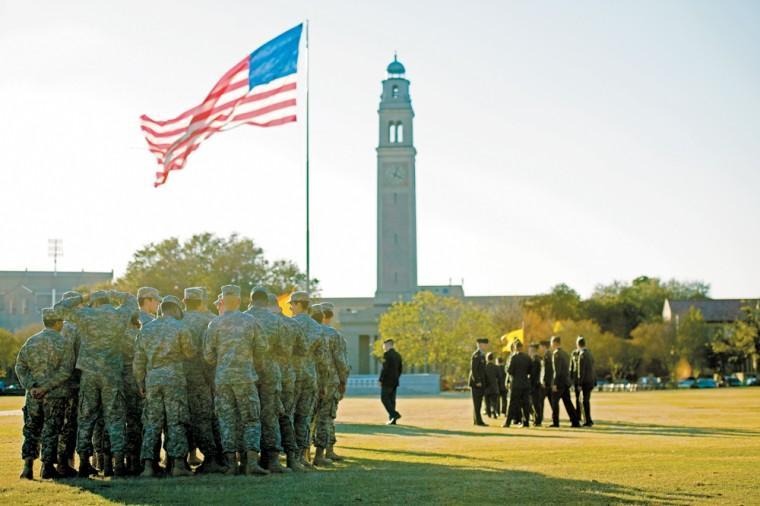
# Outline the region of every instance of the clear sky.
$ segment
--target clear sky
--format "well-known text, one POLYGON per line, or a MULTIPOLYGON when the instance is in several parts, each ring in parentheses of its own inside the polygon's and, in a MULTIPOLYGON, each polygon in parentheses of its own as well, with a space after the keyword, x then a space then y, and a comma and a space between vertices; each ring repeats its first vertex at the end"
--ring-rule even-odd
POLYGON ((221 75, 251 50, 306 18, 311 21, 312 271, 330 296, 370 296, 375 290, 377 105, 386 67, 396 49, 407 70, 416 116, 419 284, 464 283, 467 295, 532 294, 564 281, 587 296, 597 283, 646 275, 706 280, 716 297, 760 296, 760 28, 759 1, 530 1, 234 2, 208 1, 36 2, 0 0, 0 270, 53 268, 47 253, 47 238, 64 239, 63 270, 113 270, 120 275, 134 251, 148 242, 205 231, 253 237, 270 258, 289 258, 304 266, 304 123, 273 129, 243 127, 210 138, 162 188, 152 188, 155 160, 147 149, 137 121, 140 113, 165 120, 200 102, 221 75))

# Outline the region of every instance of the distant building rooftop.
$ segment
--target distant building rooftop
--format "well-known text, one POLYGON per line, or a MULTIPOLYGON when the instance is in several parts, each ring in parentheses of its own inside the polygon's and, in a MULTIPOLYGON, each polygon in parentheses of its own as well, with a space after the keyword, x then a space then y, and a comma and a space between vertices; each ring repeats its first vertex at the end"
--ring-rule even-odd
POLYGON ((704 300, 666 300, 664 304, 662 316, 664 321, 671 321, 684 318, 689 312, 692 307, 700 311, 705 322, 710 323, 728 323, 743 319, 742 307, 753 306, 757 307, 760 303, 760 299, 706 299, 704 300))

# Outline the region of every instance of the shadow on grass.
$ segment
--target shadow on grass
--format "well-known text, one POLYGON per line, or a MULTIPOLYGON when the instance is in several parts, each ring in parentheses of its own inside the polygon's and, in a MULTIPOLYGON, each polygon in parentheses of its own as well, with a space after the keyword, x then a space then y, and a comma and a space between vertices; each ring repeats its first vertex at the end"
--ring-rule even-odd
POLYGON ((605 421, 597 421, 591 431, 606 434, 661 436, 692 437, 760 437, 760 431, 756 431, 740 429, 705 427, 672 426, 614 421, 605 421))
POLYGON ((545 429, 519 428, 503 428, 498 425, 493 425, 489 427, 499 429, 498 433, 482 430, 475 430, 469 431, 461 430, 439 429, 406 425, 387 425, 356 423, 348 423, 336 422, 336 431, 340 433, 372 435, 377 434, 393 434, 405 436, 434 436, 438 435, 449 436, 484 437, 520 437, 553 438, 562 437, 557 435, 549 435, 545 429))
POLYGON ((263 502, 270 504, 448 504, 454 503, 491 504, 507 502, 522 504, 543 503, 622 504, 666 504, 679 505, 718 498, 710 495, 685 492, 656 492, 593 480, 576 480, 552 477, 536 472, 447 465, 362 458, 354 458, 344 463, 319 472, 261 477, 227 477, 218 475, 171 479, 129 479, 110 481, 96 479, 61 482, 62 486, 73 487, 84 493, 90 493, 111 501, 127 504, 227 504, 263 502))

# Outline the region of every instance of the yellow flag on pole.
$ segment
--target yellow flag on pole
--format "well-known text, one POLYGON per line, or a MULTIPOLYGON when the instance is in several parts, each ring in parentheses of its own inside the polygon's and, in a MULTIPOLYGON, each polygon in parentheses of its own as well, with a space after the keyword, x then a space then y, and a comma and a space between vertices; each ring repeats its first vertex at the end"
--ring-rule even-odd
POLYGON ((559 320, 558 320, 554 322, 553 327, 553 332, 556 334, 562 331, 563 327, 563 326, 559 320))
POLYGON ((285 293, 277 297, 277 301, 282 311, 285 316, 292 317, 293 315, 292 311, 291 311, 289 303, 289 299, 291 294, 285 293))
POLYGON ((509 332, 500 337, 500 341, 506 345, 502 349, 503 352, 509 352, 512 341, 518 340, 524 343, 524 329, 520 328, 509 332))

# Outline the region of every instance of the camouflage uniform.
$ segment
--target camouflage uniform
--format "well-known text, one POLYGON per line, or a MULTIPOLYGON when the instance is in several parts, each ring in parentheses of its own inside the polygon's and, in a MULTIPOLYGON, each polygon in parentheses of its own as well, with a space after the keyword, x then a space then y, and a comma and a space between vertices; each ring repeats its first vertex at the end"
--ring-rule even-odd
POLYGON ((126 453, 133 456, 139 456, 141 452, 142 442, 142 433, 143 429, 142 424, 143 400, 139 392, 139 388, 133 370, 133 364, 136 342, 139 332, 134 326, 130 325, 125 334, 125 340, 123 344, 123 369, 122 374, 124 386, 126 430, 126 453))
POLYGON ((114 308, 110 302, 96 307, 77 307, 81 302, 80 297, 73 297, 62 300, 54 307, 62 312, 63 317, 76 325, 80 335, 80 348, 75 367, 81 371, 78 422, 77 450, 82 460, 91 455, 93 450, 92 439, 93 429, 101 409, 113 454, 123 455, 125 448, 125 413, 122 370, 123 366, 122 345, 131 317, 138 312, 137 298, 124 292, 109 291, 93 293, 92 299, 101 298, 114 299, 122 303, 118 308, 114 308))
MULTIPOLYGON (((145 394, 141 459, 154 460, 156 446, 160 441, 162 429, 166 426, 166 451, 170 458, 183 458, 188 452, 186 425, 190 424, 187 402, 187 387, 185 378, 184 363, 193 356, 191 333, 185 325, 171 316, 162 316, 145 325, 140 331, 136 342, 133 366, 134 376, 139 386, 144 385, 145 394)), ((179 299, 169 296, 164 299, 164 305, 169 299, 179 307, 179 299)))
POLYGON ((327 361, 327 347, 322 326, 305 313, 301 313, 291 318, 300 326, 305 338, 307 354, 303 359, 297 380, 297 394, 294 425, 297 442, 302 452, 310 447, 309 431, 312 417, 318 396, 318 374, 326 377, 327 361))
MULTIPOLYGON (((64 417, 64 422, 59 439, 57 452, 59 464, 67 464, 69 460, 73 458, 76 447, 77 429, 77 414, 79 391, 80 371, 75 368, 66 383, 68 395, 66 402, 64 417)), ((75 363, 79 351, 80 341, 78 330, 72 322, 65 321, 61 334, 73 350, 75 363)), ((64 299, 68 295, 64 292, 64 299)))
POLYGON ((321 446, 326 443, 325 447, 330 447, 334 445, 336 441, 335 436, 335 419, 337 415, 337 408, 343 392, 345 388, 350 369, 348 364, 347 351, 347 344, 343 337, 336 329, 329 325, 323 325, 327 334, 331 363, 331 369, 334 373, 337 380, 336 386, 332 392, 332 396, 327 398, 327 403, 329 403, 329 410, 325 409, 326 418, 318 418, 317 427, 317 434, 315 438, 315 446, 321 446))
POLYGON ((221 442, 225 453, 235 453, 238 449, 238 442, 240 438, 246 451, 260 451, 261 426, 260 421, 260 403, 256 383, 258 377, 254 364, 267 350, 267 344, 262 337, 262 331, 254 318, 237 310, 225 310, 224 314, 213 319, 207 329, 204 341, 204 359, 215 368, 215 407, 219 422, 221 442))
MULTIPOLYGON (((212 318, 211 314, 207 312, 187 310, 182 321, 189 328, 191 335, 191 345, 193 357, 185 363, 185 375, 187 383, 188 406, 190 414, 192 441, 192 446, 200 449, 206 460, 217 457, 218 450, 215 439, 213 396, 213 373, 203 359, 203 341, 205 332, 212 318)), ((185 292, 185 300, 202 300, 202 292, 194 288, 187 288, 185 292)))
POLYGON ((303 378, 305 374, 303 370, 306 352, 305 336, 300 326, 293 319, 281 315, 276 315, 283 324, 282 341, 284 353, 279 359, 282 377, 282 388, 281 399, 283 406, 283 414, 280 418, 280 428, 284 450, 287 454, 298 453, 299 447, 295 433, 294 418, 299 389, 297 383, 299 377, 303 378))
POLYGON ((281 370, 279 365, 282 360, 278 360, 274 357, 281 357, 284 353, 281 335, 283 331, 281 320, 264 307, 252 306, 245 312, 254 318, 261 328, 263 337, 269 346, 268 354, 260 357, 255 364, 259 379, 257 384, 261 407, 261 424, 262 428, 261 441, 261 449, 265 452, 283 452, 279 421, 279 417, 284 411, 281 400, 282 386, 281 370))
MULTIPOLYGON (((42 448, 42 461, 46 464, 56 464, 59 438, 65 415, 68 393, 66 382, 72 374, 74 365, 74 356, 73 349, 62 335, 54 329, 46 328, 28 339, 19 351, 15 367, 15 371, 20 383, 27 391, 23 413, 24 420, 22 454, 23 459, 36 459, 39 454, 40 441, 42 448), (34 399, 29 391, 33 388, 44 388, 46 392, 43 398, 34 399)), ((48 308, 45 312, 47 318, 52 318, 56 313, 48 308)))

